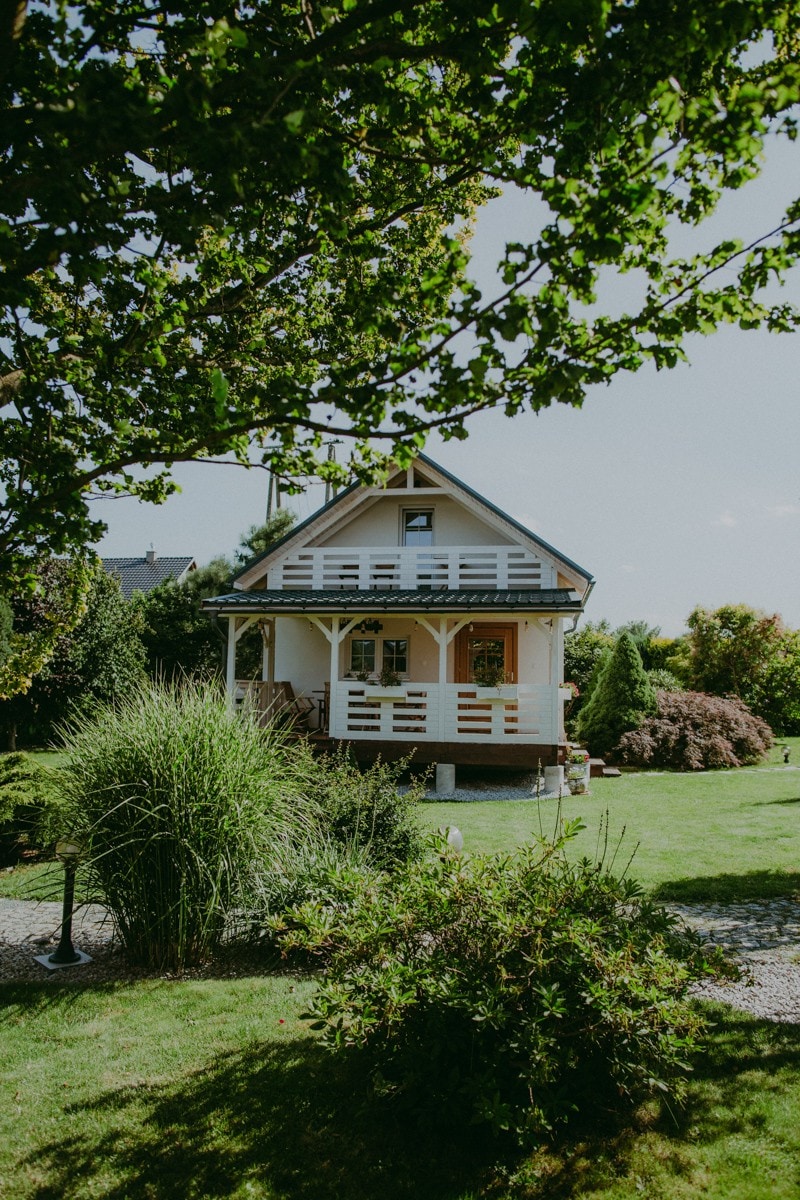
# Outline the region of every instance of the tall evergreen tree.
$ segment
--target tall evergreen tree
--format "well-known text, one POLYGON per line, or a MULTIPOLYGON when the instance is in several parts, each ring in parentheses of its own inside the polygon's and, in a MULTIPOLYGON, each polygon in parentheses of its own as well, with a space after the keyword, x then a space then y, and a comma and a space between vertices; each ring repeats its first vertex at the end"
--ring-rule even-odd
POLYGON ((622 735, 639 727, 645 718, 657 710, 656 694, 644 669, 640 653, 629 632, 623 631, 604 667, 595 687, 580 714, 578 725, 579 736, 586 742, 591 754, 606 755, 611 753, 622 735))

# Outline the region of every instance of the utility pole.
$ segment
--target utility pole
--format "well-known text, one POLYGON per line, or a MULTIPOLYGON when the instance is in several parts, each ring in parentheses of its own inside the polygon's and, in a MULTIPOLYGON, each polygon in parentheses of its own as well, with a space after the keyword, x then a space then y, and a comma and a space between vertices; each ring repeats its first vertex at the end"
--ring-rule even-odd
MULTIPOLYGON (((327 460, 330 462, 336 462, 336 453, 335 449, 336 445, 340 443, 338 439, 334 439, 329 442, 327 448, 327 460)), ((337 494, 334 486, 330 480, 326 480, 325 487, 325 503, 327 504, 337 494)))
POLYGON ((281 498, 279 481, 275 477, 271 470, 269 476, 266 515, 266 521, 268 524, 272 516, 273 510, 279 511, 281 507, 281 498))

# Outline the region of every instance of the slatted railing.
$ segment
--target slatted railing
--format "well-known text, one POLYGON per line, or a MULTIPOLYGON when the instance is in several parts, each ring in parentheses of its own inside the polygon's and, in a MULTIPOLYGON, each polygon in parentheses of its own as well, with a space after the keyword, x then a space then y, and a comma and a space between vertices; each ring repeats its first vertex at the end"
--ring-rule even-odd
POLYGON ((509 546, 468 546, 433 548, 391 547, 385 549, 356 547, 314 548, 296 552, 272 569, 267 586, 278 589, 327 590, 428 590, 533 589, 554 587, 556 583, 554 568, 523 547, 509 546))
POLYGON ((336 688, 334 724, 330 731, 332 736, 345 738, 408 741, 488 742, 551 743, 559 740, 560 703, 554 695, 554 689, 546 685, 514 685, 496 689, 478 689, 472 684, 447 684, 405 683, 402 688, 389 691, 355 682, 343 681, 336 688))

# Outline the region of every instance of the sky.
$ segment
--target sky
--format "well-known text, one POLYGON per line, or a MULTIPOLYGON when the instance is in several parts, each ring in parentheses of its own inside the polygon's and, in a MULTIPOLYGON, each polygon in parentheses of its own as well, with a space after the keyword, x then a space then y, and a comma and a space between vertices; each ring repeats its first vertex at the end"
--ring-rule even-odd
MULTIPOLYGON (((596 580, 584 620, 608 620, 614 628, 633 619, 659 628, 664 636, 679 636, 693 607, 741 603, 780 614, 789 627, 800 628, 800 337, 725 329, 709 337, 692 337, 685 347, 691 362, 660 373, 650 366, 590 391, 581 410, 560 406, 510 419, 495 411, 471 419, 467 442, 444 442, 432 435, 426 448, 427 455, 592 574, 596 580)), ((265 520, 267 473, 231 465, 183 464, 174 471, 183 491, 158 508, 125 498, 95 501, 94 511, 110 528, 96 548, 104 556, 142 555, 152 545, 160 555, 191 554, 201 564, 218 555, 231 556, 246 529, 265 520)), ((800 193, 800 146, 772 147, 763 177, 733 198, 713 224, 713 236, 762 231, 790 194, 800 193)), ((516 240, 530 215, 523 197, 509 193, 481 212, 473 244, 475 276, 483 283, 504 239, 516 240)), ((325 501, 322 485, 285 501, 303 520, 325 501)), ((796 272, 781 297, 800 303, 800 270, 796 272)))

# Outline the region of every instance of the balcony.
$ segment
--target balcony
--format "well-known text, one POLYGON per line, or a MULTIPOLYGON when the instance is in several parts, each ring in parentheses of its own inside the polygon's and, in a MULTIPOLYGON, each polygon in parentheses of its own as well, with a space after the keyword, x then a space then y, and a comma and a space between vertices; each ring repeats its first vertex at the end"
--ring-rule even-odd
POLYGON ((292 554, 270 571, 267 586, 271 589, 302 590, 478 590, 545 589, 557 586, 556 569, 527 550, 513 545, 485 546, 447 547, 338 547, 305 549, 292 554))

